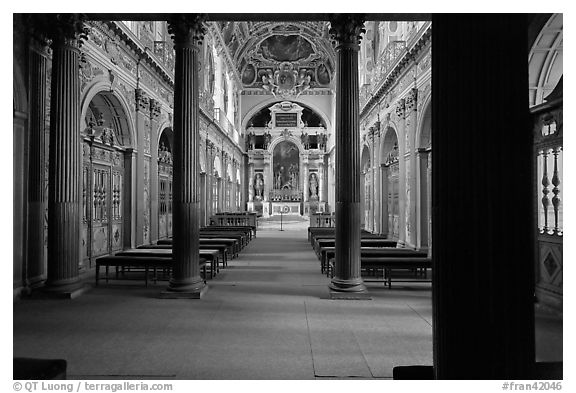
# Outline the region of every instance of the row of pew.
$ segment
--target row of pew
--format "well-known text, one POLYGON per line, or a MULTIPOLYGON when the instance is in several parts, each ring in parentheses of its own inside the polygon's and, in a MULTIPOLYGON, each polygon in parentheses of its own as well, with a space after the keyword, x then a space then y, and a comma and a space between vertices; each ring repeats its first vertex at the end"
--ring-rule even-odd
MULTIPOLYGON (((367 274, 371 274, 376 280, 380 276, 388 288, 392 288, 392 281, 401 282, 419 282, 424 281, 431 282, 428 278, 428 270, 432 268, 432 261, 427 252, 399 247, 397 241, 362 230, 360 235, 361 249, 361 271, 367 274), (407 271, 414 274, 405 275, 407 271)), ((328 228, 308 227, 308 238, 320 262, 321 272, 329 277, 334 277, 335 249, 335 228, 328 228)))
MULTIPOLYGON (((110 277, 110 267, 115 268, 115 279, 126 279, 136 273, 138 277, 142 277, 142 271, 146 287, 151 276, 155 284, 159 278, 166 279, 170 277, 173 263, 172 238, 159 240, 156 244, 142 245, 135 249, 129 249, 117 252, 112 255, 103 256, 96 259, 95 284, 98 285, 101 278, 101 269, 105 269, 104 278, 107 284, 110 277)), ((221 268, 226 268, 230 260, 236 258, 241 250, 255 237, 255 229, 251 226, 209 226, 200 228, 199 239, 199 263, 204 283, 208 279, 213 279, 221 268)))

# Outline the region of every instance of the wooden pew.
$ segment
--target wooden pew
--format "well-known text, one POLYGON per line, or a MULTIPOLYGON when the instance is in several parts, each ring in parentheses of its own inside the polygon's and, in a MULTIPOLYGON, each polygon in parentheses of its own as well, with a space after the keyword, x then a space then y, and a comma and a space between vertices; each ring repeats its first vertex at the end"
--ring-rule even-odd
MULTIPOLYGON (((200 237, 199 242, 199 246, 212 245, 227 245, 227 250, 231 258, 237 257, 239 250, 239 242, 237 239, 227 238, 206 238, 200 237)), ((168 245, 171 247, 172 243, 172 239, 162 239, 157 242, 158 245, 168 245)))
MULTIPOLYGON (((366 237, 368 238, 361 237, 360 241, 361 243, 361 247, 397 247, 397 241, 380 237, 366 237)), ((314 249, 317 256, 320 257, 320 251, 322 247, 335 247, 335 243, 336 243, 334 238, 320 238, 315 240, 314 249)))
MULTIPOLYGON (((427 257, 427 252, 411 250, 407 248, 385 247, 367 247, 361 246, 361 256, 372 256, 393 257, 400 256, 427 257)), ((328 260, 335 258, 335 247, 331 246, 332 247, 321 247, 320 252, 321 272, 328 274, 328 260)))
POLYGON ((246 233, 249 238, 250 241, 254 237, 256 237, 256 231, 255 227, 247 226, 225 226, 211 225, 209 226, 202 227, 199 229, 204 230, 227 231, 232 231, 232 232, 236 231, 246 233))
MULTIPOLYGON (((216 244, 200 244, 199 247, 200 250, 209 250, 214 249, 219 251, 219 259, 222 263, 222 267, 224 268, 227 266, 228 246, 225 244, 218 243, 216 244)), ((149 245, 144 245, 136 247, 139 249, 172 249, 172 244, 151 244, 149 245)))
MULTIPOLYGON (((156 268, 171 269, 173 264, 171 258, 145 257, 109 255, 97 258, 96 261, 96 269, 95 274, 96 286, 98 285, 100 276, 100 267, 104 266, 106 270, 106 274, 105 278, 107 283, 109 278, 109 267, 112 266, 116 267, 143 268, 145 269, 145 285, 148 286, 148 279, 150 268, 154 269, 154 277, 156 282, 156 268)), ((206 281, 207 274, 206 269, 206 259, 200 257, 199 264, 203 272, 204 281, 206 281)))
MULTIPOLYGON (((167 258, 172 259, 173 254, 171 249, 132 249, 118 252, 114 255, 119 256, 151 257, 160 258, 167 258)), ((218 267, 218 263, 219 251, 215 249, 200 249, 200 257, 211 263, 210 264, 210 278, 214 277, 217 271, 219 271, 218 267)))
MULTIPOLYGON (((370 257, 361 256, 361 269, 383 269, 383 277, 387 286, 391 289, 392 277, 391 271, 394 269, 402 269, 415 270, 424 269, 424 271, 432 268, 432 259, 427 257, 417 257, 407 256, 403 257, 399 255, 395 257, 380 257, 368 256, 370 257)), ((425 279, 403 279, 399 280, 393 280, 399 282, 431 282, 431 280, 425 279)), ((330 262, 330 266, 331 276, 333 276, 334 266, 334 258, 330 262)))

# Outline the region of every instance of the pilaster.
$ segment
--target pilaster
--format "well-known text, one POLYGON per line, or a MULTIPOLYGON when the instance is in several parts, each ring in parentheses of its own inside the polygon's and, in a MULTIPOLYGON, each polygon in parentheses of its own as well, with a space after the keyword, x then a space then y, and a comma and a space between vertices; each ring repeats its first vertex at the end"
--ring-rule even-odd
POLYGON ((406 229, 407 205, 410 203, 405 199, 407 182, 406 179, 406 144, 406 140, 405 113, 406 115, 405 99, 403 98, 398 101, 395 111, 398 120, 397 123, 398 128, 397 131, 398 139, 399 179, 398 183, 399 205, 399 237, 398 242, 401 246, 406 244, 406 229))
POLYGON ((158 147, 159 131, 159 119, 161 112, 161 105, 159 101, 151 98, 149 101, 149 107, 150 127, 149 131, 150 135, 150 207, 150 243, 155 243, 158 239, 159 235, 158 230, 159 221, 158 214, 159 195, 158 174, 158 147))
POLYGON ((409 246, 415 247, 419 236, 417 229, 417 209, 418 211, 416 179, 417 181, 417 151, 415 148, 415 139, 417 123, 417 111, 418 89, 413 87, 408 94, 405 102, 406 112, 405 117, 406 163, 406 184, 405 189, 406 191, 405 198, 407 202, 406 211, 406 241, 409 246))

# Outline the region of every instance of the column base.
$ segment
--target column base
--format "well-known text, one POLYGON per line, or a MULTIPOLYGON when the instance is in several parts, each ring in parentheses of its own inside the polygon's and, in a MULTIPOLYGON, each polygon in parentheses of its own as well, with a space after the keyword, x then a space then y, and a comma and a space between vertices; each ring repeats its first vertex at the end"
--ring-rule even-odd
POLYGON ((333 278, 329 286, 330 294, 330 298, 333 299, 368 300, 372 300, 361 278, 350 280, 345 280, 333 278))
POLYGON ((164 299, 200 299, 207 292, 208 286, 202 281, 201 281, 190 284, 175 283, 171 282, 169 287, 164 291, 160 293, 159 298, 164 299))
POLYGON ((80 283, 75 284, 60 286, 49 285, 37 289, 32 291, 29 297, 37 299, 74 299, 80 296, 89 290, 92 286, 80 283))

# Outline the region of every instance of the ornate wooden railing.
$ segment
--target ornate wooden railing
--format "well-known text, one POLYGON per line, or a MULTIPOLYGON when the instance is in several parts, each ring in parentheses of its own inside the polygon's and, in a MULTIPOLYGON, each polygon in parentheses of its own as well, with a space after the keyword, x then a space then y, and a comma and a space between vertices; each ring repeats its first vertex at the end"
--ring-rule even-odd
POLYGON ((534 154, 537 177, 536 188, 537 239, 536 294, 539 301, 547 305, 561 310, 562 306, 563 284, 563 218, 562 195, 563 161, 563 105, 562 90, 561 85, 550 95, 547 102, 531 108, 534 137, 534 154))
POLYGON ((226 213, 219 213, 210 217, 210 225, 223 226, 251 226, 256 228, 257 224, 256 213, 254 212, 237 212, 235 213, 230 212, 226 213))
POLYGON ((311 213, 310 216, 310 222, 309 226, 312 227, 335 227, 335 215, 330 213, 311 213))

